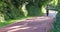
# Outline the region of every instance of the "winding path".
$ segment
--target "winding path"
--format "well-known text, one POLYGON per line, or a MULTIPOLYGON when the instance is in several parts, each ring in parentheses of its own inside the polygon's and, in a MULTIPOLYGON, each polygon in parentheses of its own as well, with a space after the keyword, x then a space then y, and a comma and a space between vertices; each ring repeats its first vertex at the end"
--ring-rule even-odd
POLYGON ((50 17, 51 15, 49 13, 49 17, 45 16, 38 17, 34 17, 28 18, 24 20, 20 21, 16 23, 14 23, 5 27, 1 28, 0 31, 1 32, 50 32, 50 29, 54 26, 51 24, 53 24, 55 17, 50 17))

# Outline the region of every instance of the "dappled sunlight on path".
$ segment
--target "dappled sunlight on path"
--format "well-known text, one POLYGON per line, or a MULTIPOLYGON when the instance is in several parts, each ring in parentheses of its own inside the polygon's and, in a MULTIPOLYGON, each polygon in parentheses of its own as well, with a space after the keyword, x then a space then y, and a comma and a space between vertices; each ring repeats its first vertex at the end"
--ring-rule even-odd
POLYGON ((54 20, 54 18, 52 17, 40 16, 42 17, 34 17, 28 18, 24 20, 19 22, 19 20, 17 23, 13 23, 13 24, 7 26, 0 29, 0 32, 49 32, 52 26, 52 24, 54 20))

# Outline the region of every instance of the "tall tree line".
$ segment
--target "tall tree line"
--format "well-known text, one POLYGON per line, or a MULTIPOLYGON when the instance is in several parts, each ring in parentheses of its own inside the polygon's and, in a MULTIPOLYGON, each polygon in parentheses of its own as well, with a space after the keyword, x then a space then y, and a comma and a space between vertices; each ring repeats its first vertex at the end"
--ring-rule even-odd
POLYGON ((41 9, 42 11, 42 6, 45 6, 53 0, 0 0, 0 14, 5 15, 0 17, 4 17, 5 20, 13 19, 20 18, 26 16, 40 16, 42 13, 41 9), (24 11, 23 9, 24 7, 24 11))

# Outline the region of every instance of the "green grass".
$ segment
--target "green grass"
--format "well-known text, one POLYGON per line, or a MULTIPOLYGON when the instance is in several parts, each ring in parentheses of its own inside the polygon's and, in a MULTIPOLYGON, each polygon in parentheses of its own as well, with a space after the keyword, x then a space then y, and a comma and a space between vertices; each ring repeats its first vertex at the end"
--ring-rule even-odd
POLYGON ((4 22, 0 22, 0 28, 4 27, 5 26, 13 23, 19 20, 21 20, 29 17, 21 17, 23 18, 19 18, 12 20, 8 20, 4 22))

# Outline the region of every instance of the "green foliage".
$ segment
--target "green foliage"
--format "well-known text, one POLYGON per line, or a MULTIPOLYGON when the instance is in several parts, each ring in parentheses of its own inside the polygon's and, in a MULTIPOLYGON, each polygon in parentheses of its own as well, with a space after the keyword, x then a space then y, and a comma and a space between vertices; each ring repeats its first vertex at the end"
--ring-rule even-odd
MULTIPOLYGON (((53 0, 46 0, 48 1, 44 0, 34 0, 33 2, 29 2, 28 6, 27 4, 28 15, 33 16, 38 16, 42 14, 42 9, 43 11, 42 6, 44 6, 45 6, 51 2, 53 0)), ((44 7, 44 8, 45 8, 46 7, 44 7)))
POLYGON ((4 16, 5 20, 13 19, 20 18, 23 16, 25 16, 25 14, 28 13, 28 16, 40 16, 42 13, 41 9, 42 11, 42 6, 44 6, 50 3, 52 0, 0 0, 0 11, 4 16), (26 9, 27 12, 24 12, 22 9, 22 5, 25 3, 27 2, 29 4, 25 5, 26 9))
POLYGON ((56 15, 56 19, 54 23, 54 29, 53 27, 52 32, 60 32, 60 0, 58 0, 58 6, 57 4, 56 8, 58 12, 57 17, 56 15))
POLYGON ((43 13, 39 10, 41 9, 36 5, 27 5, 28 15, 29 16, 39 16, 43 13))
MULTIPOLYGON (((20 19, 23 17, 25 17, 25 15, 30 16, 40 16, 42 14, 42 10, 46 8, 44 7, 52 1, 53 0, 0 0, 0 11, 1 13, 0 14, 4 15, 4 17, 2 16, 5 20, 17 19, 21 18, 20 19), (23 12, 22 8, 23 4, 25 4, 25 9, 24 7, 25 10, 23 12), (27 1, 28 4, 26 4, 27 1), (42 7, 43 7, 43 8, 42 9, 42 7), (28 14, 27 15, 27 13, 28 13, 28 14)), ((5 25, 13 23, 14 22, 7 21, 3 23, 0 22, 0 27, 5 25)), ((1 20, 1 19, 0 18, 0 20, 1 20)))
MULTIPOLYGON (((10 1, 12 0, 3 0, 5 1, 1 1, 0 7, 1 7, 0 11, 3 15, 4 13, 4 18, 7 20, 11 19, 15 19, 21 17, 23 16, 21 15, 23 15, 21 10, 20 9, 16 9, 18 8, 10 1)), ((15 4, 16 4, 16 3, 15 2, 15 4)), ((18 5, 17 4, 17 6, 18 6, 18 5)))
POLYGON ((50 31, 53 32, 60 32, 60 13, 58 13, 56 17, 56 19, 54 23, 53 22, 54 26, 54 28, 50 31))

